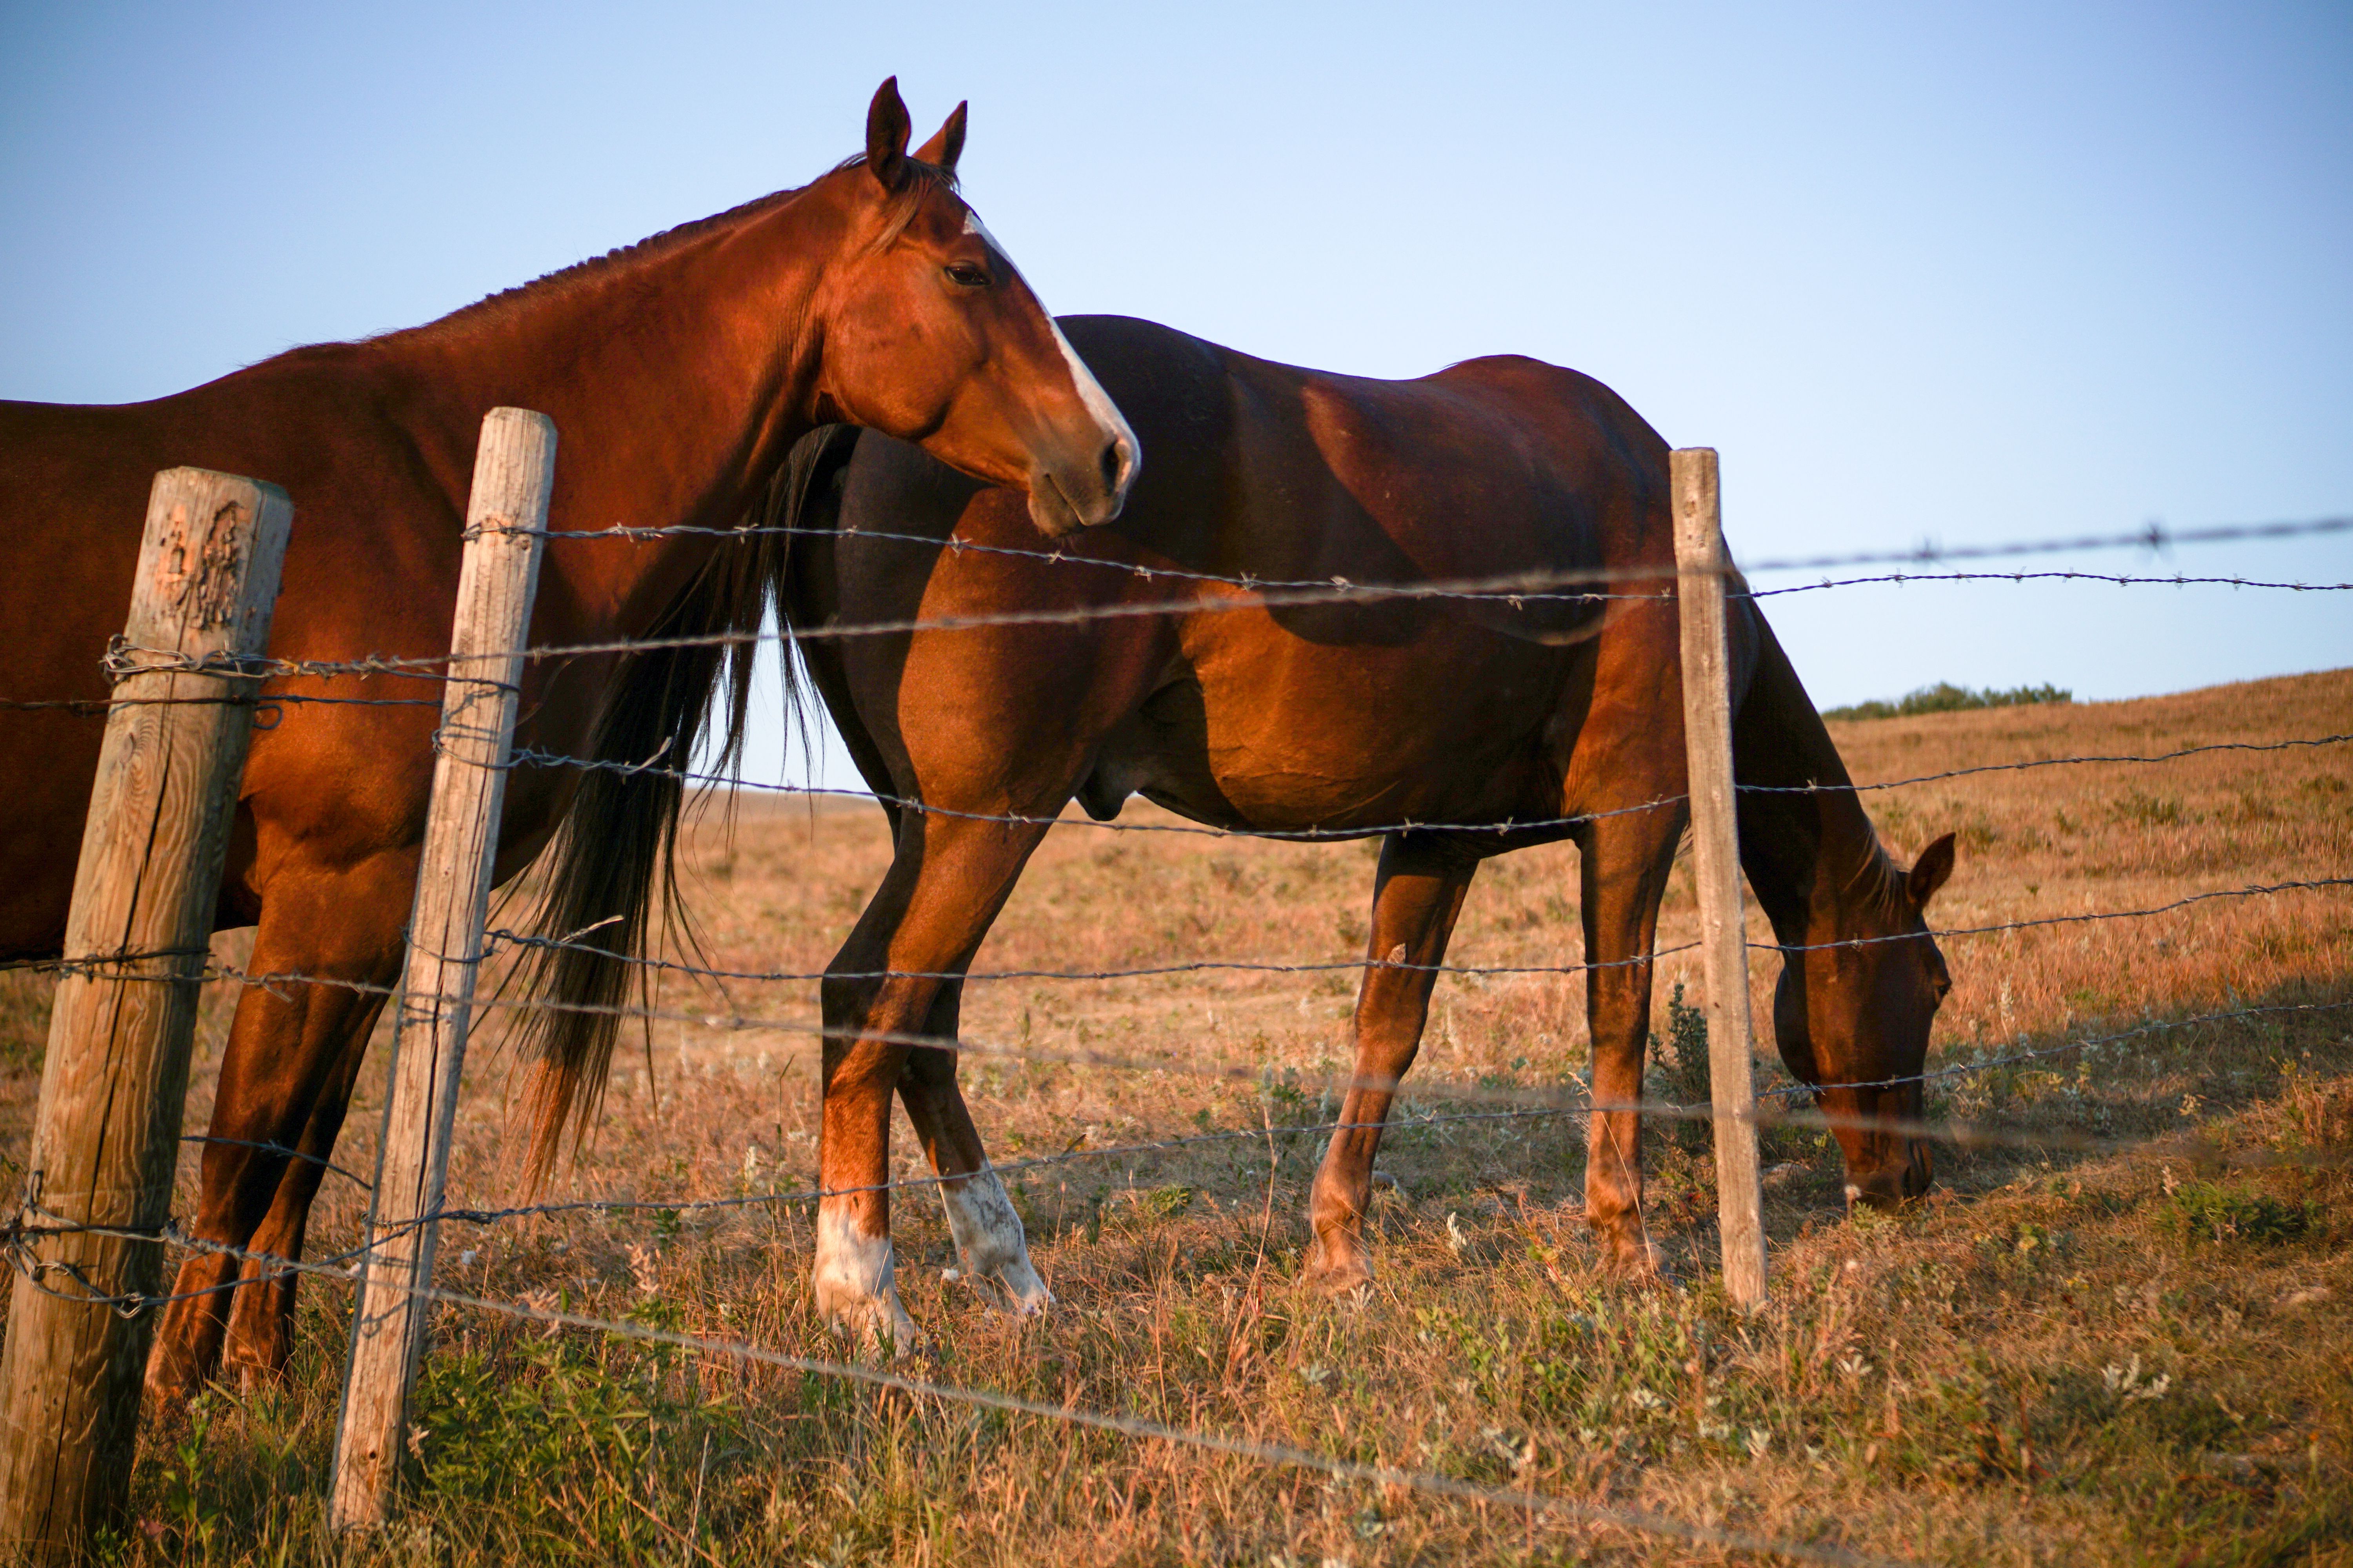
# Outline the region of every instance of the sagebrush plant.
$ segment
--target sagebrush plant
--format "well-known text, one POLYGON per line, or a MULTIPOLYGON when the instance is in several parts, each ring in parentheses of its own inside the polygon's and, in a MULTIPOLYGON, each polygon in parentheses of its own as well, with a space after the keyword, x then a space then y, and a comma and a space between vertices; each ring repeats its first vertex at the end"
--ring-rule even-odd
MULTIPOLYGON (((962 1026, 974 1040, 1157 1060, 1134 1072, 968 1054, 965 1089, 1000 1162, 1218 1131, 1249 1135, 1169 1153, 1087 1159, 1008 1178, 1058 1308, 1040 1321, 998 1317, 959 1283, 937 1205, 921 1189, 894 1194, 901 1289, 931 1339, 911 1374, 1891 1559, 1950 1563, 2353 1562, 2353 1010, 2277 1014, 2158 1033, 1930 1085, 1928 1117, 2162 1142, 2147 1152, 1940 1146, 1934 1198, 1906 1216, 1846 1220, 1837 1153, 1818 1128, 1766 1129, 1771 1301, 1752 1318, 1717 1287, 1706 1143, 1653 1122, 1644 1223, 1673 1278, 1638 1282, 1604 1274, 1582 1224, 1582 1127, 1571 1119, 1411 1126, 1452 1101, 1440 1080, 1555 1089, 1586 1071, 1582 982, 1575 975, 1450 975, 1440 983, 1368 1221, 1379 1279, 1359 1305, 1300 1291, 1303 1198, 1323 1140, 1285 1131, 1331 1116, 1352 994, 1326 976, 1214 972, 1092 984, 973 980, 962 1026)), ((1243 1459, 484 1312, 440 1309, 421 1380, 401 1524, 375 1543, 335 1543, 321 1522, 349 1296, 311 1280, 287 1382, 146 1426, 132 1519, 104 1547, 121 1563, 1717 1563, 1742 1555, 1603 1526, 1272 1469, 1243 1459)), ((1978 829, 1936 913, 1948 928, 2154 905, 2204 889, 2341 874, 2353 865, 2353 799, 2325 750, 1977 775, 1867 797, 1899 856, 1961 820, 1978 829)), ((1945 942, 1957 984, 1940 1017, 1931 1067, 1980 1062, 2224 1007, 2353 1000, 2353 897, 2323 889, 1945 942)), ((1363 850, 1070 829, 1050 835, 975 969, 1111 968, 1187 958, 1327 959, 1361 942, 1372 862, 1363 850)), ((848 1354, 815 1320, 805 1206, 564 1215, 444 1232, 440 1279, 456 1290, 822 1359, 848 1354)), ((607 1123, 548 1197, 729 1198, 808 1184, 818 1124, 808 1035, 659 1022, 616 1075, 607 1123)), ((2353 731, 2353 677, 2341 673, 2127 703, 2028 705, 1879 721, 1838 731, 1863 781, 2002 760, 2353 731)), ((795 807, 702 825, 687 844, 713 963, 731 969, 820 969, 889 859, 877 814, 795 807)), ((1556 846, 1482 867, 1450 961, 1476 966, 1574 963, 1576 854, 1556 846)), ((510 1070, 484 1040, 465 1086, 450 1202, 486 1207, 514 1196, 501 1101, 510 1070)), ((1661 959, 1651 1093, 1683 1104, 1708 1100, 1693 958, 1661 959)), ((728 1013, 813 1019, 814 986, 730 981, 728 1013)), ((311 1233, 316 1252, 350 1245, 365 1194, 331 1177, 311 1233)), ((338 1160, 366 1170, 380 1102, 382 1039, 338 1160)), ((204 1114, 231 994, 209 989, 192 1116, 204 1114)), ((21 1158, 38 1042, 0 1091, 21 1158)), ((1659 947, 1695 931, 1688 873, 1675 873, 1659 947)), ((1767 1036, 1774 970, 1759 959, 1751 1011, 1767 1036)), ((676 983, 662 1005, 712 1012, 676 983)), ((896 1171, 922 1168, 902 1126, 896 1171)))

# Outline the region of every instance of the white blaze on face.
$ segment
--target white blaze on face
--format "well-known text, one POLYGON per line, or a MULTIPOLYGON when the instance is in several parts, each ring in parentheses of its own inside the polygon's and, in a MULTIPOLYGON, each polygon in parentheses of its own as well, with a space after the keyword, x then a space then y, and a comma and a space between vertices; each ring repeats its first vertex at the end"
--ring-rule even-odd
MULTIPOLYGON (((1140 454, 1140 445, 1131 426, 1075 351, 1049 310, 1045 314, 1057 345, 1065 360, 1082 405, 1097 421, 1107 439, 1117 441, 1122 456, 1117 488, 1124 492, 1134 471, 1140 454)), ((1006 250, 973 211, 968 208, 962 232, 979 236, 1008 265, 1019 271, 1006 250)))
POLYGON ((1008 1298, 1011 1310, 1023 1315, 1044 1310, 1053 1300, 1029 1261, 1023 1226, 996 1172, 985 1163, 979 1172, 963 1182, 941 1186, 944 1207, 964 1276, 994 1286, 1008 1298))

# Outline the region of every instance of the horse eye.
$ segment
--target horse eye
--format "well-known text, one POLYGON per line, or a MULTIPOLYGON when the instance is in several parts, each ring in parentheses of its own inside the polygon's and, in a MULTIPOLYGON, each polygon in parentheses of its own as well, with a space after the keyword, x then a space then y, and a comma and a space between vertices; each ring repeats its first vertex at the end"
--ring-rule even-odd
POLYGON ((966 260, 948 263, 944 269, 950 279, 961 287, 976 289, 986 287, 990 280, 987 269, 977 264, 966 260))

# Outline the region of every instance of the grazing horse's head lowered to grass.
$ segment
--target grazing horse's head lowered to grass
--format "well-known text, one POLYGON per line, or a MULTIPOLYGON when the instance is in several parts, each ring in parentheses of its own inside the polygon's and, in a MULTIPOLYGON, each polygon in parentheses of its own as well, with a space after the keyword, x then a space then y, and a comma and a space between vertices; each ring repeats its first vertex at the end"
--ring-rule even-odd
POLYGON ((1775 1045, 1791 1074, 1810 1089, 1845 1156, 1847 1200, 1885 1209, 1926 1194, 1934 1177, 1930 1145, 1905 1126, 1921 1117, 1923 1069, 1935 1016, 1953 980, 1925 917, 1927 905, 1954 871, 1955 838, 1949 832, 1929 844, 1907 871, 1883 848, 1830 737, 1752 600, 1745 602, 1759 643, 1757 674, 1735 717, 1735 743, 1741 784, 1738 813, 1743 867, 1783 951, 1772 1014, 1775 1045))
POLYGON ((1922 1072, 1935 1015, 1953 982, 1923 913, 1953 868, 1953 837, 1948 833, 1929 847, 1908 872, 1885 859, 1863 874, 1870 886, 1848 893, 1872 906, 1866 918, 1846 929, 1856 933, 1796 946, 1786 952, 1773 1008, 1776 1045, 1790 1071, 1810 1087, 1846 1158, 1848 1201, 1886 1210, 1926 1194, 1934 1179, 1930 1144, 1905 1126, 1921 1118, 1922 1072))

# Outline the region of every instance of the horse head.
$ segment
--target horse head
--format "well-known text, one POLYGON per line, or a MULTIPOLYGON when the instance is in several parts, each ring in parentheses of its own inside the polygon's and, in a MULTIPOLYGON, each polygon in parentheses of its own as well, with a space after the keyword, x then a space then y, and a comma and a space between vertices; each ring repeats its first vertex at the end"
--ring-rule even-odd
POLYGON ((1934 1016, 1953 982, 1925 918, 1926 907, 1954 868, 1954 837, 1949 833, 1929 846, 1907 873, 1879 854, 1852 882, 1819 905, 1805 944, 1787 949, 1774 1008, 1777 1044, 1790 1072, 1815 1089, 1816 1105, 1829 1117, 1846 1162, 1848 1202, 1889 1210, 1925 1194, 1934 1180, 1930 1145, 1905 1126, 1920 1120, 1923 1069, 1934 1016))
POLYGON ((955 167, 965 137, 966 108, 960 103, 937 133, 912 156, 907 150, 910 121, 892 78, 878 89, 870 110, 866 153, 828 176, 849 208, 841 251, 832 260, 813 306, 822 340, 817 412, 821 419, 862 425, 915 443, 955 468, 995 484, 1025 489, 1034 524, 1052 537, 1117 517, 1139 464, 1139 446, 1130 427, 1004 251, 955 189, 955 167))

